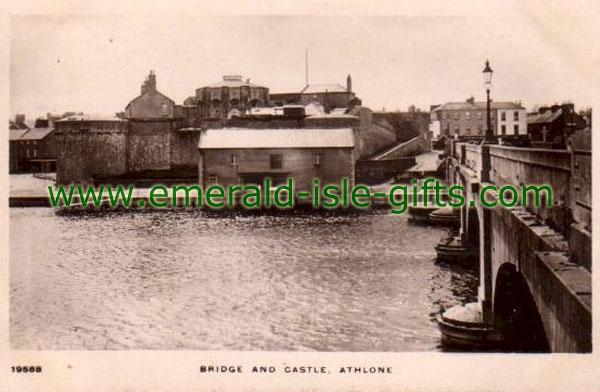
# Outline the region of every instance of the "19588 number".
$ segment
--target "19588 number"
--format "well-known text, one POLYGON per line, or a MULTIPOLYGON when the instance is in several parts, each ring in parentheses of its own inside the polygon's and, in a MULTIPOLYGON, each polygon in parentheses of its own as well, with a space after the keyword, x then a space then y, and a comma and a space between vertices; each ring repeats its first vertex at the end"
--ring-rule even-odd
POLYGON ((40 366, 12 366, 11 368, 13 373, 41 373, 42 371, 42 367, 40 366))

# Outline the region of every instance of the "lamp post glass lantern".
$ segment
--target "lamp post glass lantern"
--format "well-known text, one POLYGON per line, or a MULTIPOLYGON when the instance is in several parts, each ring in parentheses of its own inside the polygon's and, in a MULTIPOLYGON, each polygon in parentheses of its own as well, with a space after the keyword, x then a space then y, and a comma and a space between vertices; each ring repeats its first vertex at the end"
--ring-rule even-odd
POLYGON ((485 137, 485 139, 489 141, 493 136, 493 132, 491 118, 491 109, 490 90, 493 71, 490 66, 489 61, 490 60, 486 60, 485 67, 483 71, 484 80, 486 89, 487 97, 487 127, 485 137))

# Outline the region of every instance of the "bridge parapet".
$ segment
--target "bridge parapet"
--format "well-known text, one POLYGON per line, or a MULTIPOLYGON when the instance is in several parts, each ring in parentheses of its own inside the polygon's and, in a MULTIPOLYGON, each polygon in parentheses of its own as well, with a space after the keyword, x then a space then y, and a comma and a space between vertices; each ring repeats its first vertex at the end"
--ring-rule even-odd
POLYGON ((548 206, 548 201, 544 193, 540 191, 540 204, 535 206, 535 192, 529 192, 526 200, 522 200, 527 210, 533 213, 561 232, 565 233, 564 229, 570 225, 571 187, 571 153, 566 150, 553 150, 497 146, 490 146, 491 166, 490 181, 499 187, 506 185, 511 185, 515 187, 521 192, 521 187, 535 185, 548 185, 552 190, 552 206, 548 206))
POLYGON ((465 153, 464 164, 476 173, 477 173, 477 178, 481 180, 482 162, 482 148, 480 145, 468 144, 464 144, 465 148, 465 153))
MULTIPOLYGON (((470 200, 476 201, 483 186, 493 184, 499 189, 506 185, 515 186, 520 200, 516 207, 486 208, 480 203, 461 209, 461 232, 465 238, 475 238, 474 244, 479 247, 480 283, 478 299, 482 325, 490 325, 502 330, 512 330, 509 340, 523 342, 543 342, 537 349, 558 352, 590 352, 591 346, 591 136, 590 132, 573 136, 570 150, 538 149, 489 144, 478 145, 454 141, 450 144, 452 153, 447 160, 448 179, 466 189, 470 200), (535 190, 527 193, 526 207, 522 207, 522 186, 536 186, 547 185, 552 189, 552 206, 548 206, 546 192, 540 192, 540 204, 535 206, 535 190), (516 317, 531 313, 532 319, 516 317), (521 292, 516 287, 525 287, 521 292)), ((498 202, 499 192, 488 192, 486 200, 498 202)))

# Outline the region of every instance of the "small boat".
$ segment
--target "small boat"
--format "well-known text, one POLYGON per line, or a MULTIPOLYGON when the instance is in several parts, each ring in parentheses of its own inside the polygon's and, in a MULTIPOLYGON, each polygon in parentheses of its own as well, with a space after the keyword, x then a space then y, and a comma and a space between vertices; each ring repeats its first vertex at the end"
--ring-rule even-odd
POLYGON ((413 195, 409 195, 408 199, 409 203, 407 210, 409 217, 409 221, 423 223, 430 223, 429 216, 432 212, 436 211, 441 208, 436 204, 435 199, 435 194, 431 193, 427 195, 427 201, 425 204, 423 193, 418 193, 417 195, 416 204, 413 200, 413 195))
POLYGON ((438 326, 442 335, 442 346, 452 349, 471 350, 496 350, 502 347, 502 344, 505 339, 502 333, 491 325, 484 323, 479 304, 477 303, 470 303, 468 304, 455 306, 438 315, 436 319, 438 326))
POLYGON ((420 205, 418 206, 408 206, 407 211, 409 215, 409 220, 414 222, 427 223, 429 222, 429 215, 433 212, 440 208, 436 206, 426 206, 420 205))
POLYGON ((477 261, 479 254, 479 249, 468 244, 463 244, 459 236, 454 235, 443 239, 435 246, 438 261, 462 262, 467 261, 477 261))
POLYGON ((428 218, 429 222, 433 224, 455 227, 459 227, 461 222, 460 217, 460 209, 454 208, 450 206, 445 206, 429 213, 428 218))

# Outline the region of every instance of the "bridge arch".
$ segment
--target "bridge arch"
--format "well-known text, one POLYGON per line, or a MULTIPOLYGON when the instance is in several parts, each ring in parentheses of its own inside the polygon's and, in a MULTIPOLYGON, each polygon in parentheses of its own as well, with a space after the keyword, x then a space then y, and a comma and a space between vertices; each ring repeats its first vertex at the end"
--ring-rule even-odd
POLYGON ((465 211, 467 215, 466 222, 466 232, 465 238, 468 244, 473 247, 480 248, 481 219, 476 208, 464 206, 465 211))
POLYGON ((522 273, 518 271, 514 264, 507 262, 501 265, 497 273, 494 296, 494 310, 495 326, 505 337, 502 349, 506 351, 517 352, 550 352, 549 345, 540 314, 525 278, 522 273))

